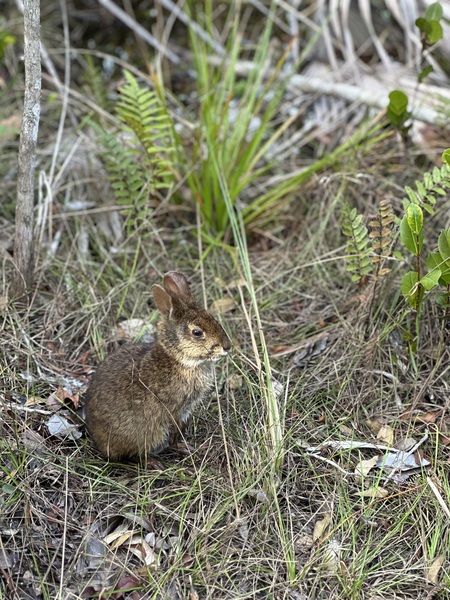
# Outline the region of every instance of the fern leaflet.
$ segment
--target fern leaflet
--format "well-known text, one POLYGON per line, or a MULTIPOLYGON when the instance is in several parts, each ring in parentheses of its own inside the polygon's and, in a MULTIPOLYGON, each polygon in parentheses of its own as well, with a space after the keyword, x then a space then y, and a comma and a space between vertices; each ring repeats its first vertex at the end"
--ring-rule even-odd
POLYGON ((405 211, 410 203, 419 205, 430 214, 434 214, 434 206, 436 202, 436 195, 445 196, 450 188, 450 166, 445 164, 440 168, 434 167, 432 171, 424 174, 423 181, 415 181, 416 188, 415 190, 408 186, 404 188, 407 195, 403 200, 403 206, 405 211))
POLYGON ((391 254, 394 237, 393 225, 395 221, 395 215, 393 211, 392 205, 388 197, 379 201, 379 208, 376 216, 371 219, 368 224, 370 228, 369 236, 373 252, 372 262, 376 264, 376 277, 382 276, 388 273, 390 269, 382 266, 384 262, 391 254))
POLYGON ((125 71, 126 84, 120 88, 120 98, 116 106, 116 114, 128 130, 133 133, 137 141, 141 145, 145 164, 151 178, 151 186, 156 190, 170 187, 173 182, 173 163, 174 149, 171 143, 171 126, 169 117, 156 94, 150 89, 140 87, 138 82, 132 74, 125 71))
POLYGON ((367 228, 363 221, 362 215, 357 213, 356 208, 351 209, 349 205, 345 203, 343 211, 342 231, 349 239, 346 245, 346 251, 347 271, 352 273, 351 277, 352 281, 360 281, 373 271, 373 266, 371 248, 369 243, 370 241, 367 228))

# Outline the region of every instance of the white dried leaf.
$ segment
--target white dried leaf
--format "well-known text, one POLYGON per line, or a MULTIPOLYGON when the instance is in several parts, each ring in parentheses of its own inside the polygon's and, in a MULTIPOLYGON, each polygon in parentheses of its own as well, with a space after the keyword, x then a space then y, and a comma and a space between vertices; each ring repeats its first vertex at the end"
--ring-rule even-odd
POLYGON ((154 547, 156 543, 156 536, 154 532, 150 532, 146 534, 144 540, 152 547, 154 547))
POLYGON ((335 573, 339 566, 340 562, 341 549, 341 545, 336 538, 331 538, 326 546, 325 546, 323 554, 324 562, 324 566, 327 572, 331 573, 335 573))
POLYGON ((76 426, 63 416, 58 414, 53 414, 47 422, 47 426, 48 430, 51 435, 63 440, 69 438, 76 440, 82 437, 82 433, 78 430, 76 426))
POLYGON ((277 399, 279 398, 282 392, 284 387, 283 384, 274 378, 272 376, 272 384, 275 397, 277 399))
POLYGON ((417 460, 418 458, 415 453, 409 454, 403 451, 390 451, 380 457, 376 467, 381 468, 387 468, 402 471, 406 471, 430 465, 429 461, 423 458, 417 460))
POLYGON ((129 548, 130 552, 139 558, 147 567, 152 566, 156 566, 157 562, 157 555, 143 538, 139 536, 133 536, 130 542, 129 548))
POLYGON ((125 540, 132 536, 134 534, 134 530, 129 528, 129 523, 123 523, 118 525, 114 531, 108 534, 103 538, 103 542, 108 545, 112 544, 117 540, 124 536, 125 536, 125 540))

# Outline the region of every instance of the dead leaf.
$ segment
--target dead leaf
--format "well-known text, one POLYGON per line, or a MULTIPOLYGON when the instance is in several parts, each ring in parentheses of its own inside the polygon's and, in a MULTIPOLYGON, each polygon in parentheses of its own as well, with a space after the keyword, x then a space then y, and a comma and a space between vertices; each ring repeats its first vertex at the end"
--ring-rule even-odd
POLYGON ((392 469, 403 471, 407 471, 411 469, 416 469, 420 467, 424 467, 430 465, 430 461, 424 458, 420 458, 417 452, 412 454, 401 451, 390 451, 383 455, 378 462, 377 467, 392 469))
POLYGON ((46 402, 45 398, 34 396, 28 396, 26 399, 25 406, 27 407, 31 407, 36 406, 40 404, 45 404, 46 402))
POLYGON ((232 289, 240 287, 244 287, 246 286, 246 282, 244 278, 239 278, 231 281, 227 284, 225 284, 225 287, 228 289, 232 289))
POLYGON ((74 406, 75 409, 77 409, 79 405, 80 401, 79 393, 73 393, 71 389, 59 387, 53 394, 58 400, 60 400, 63 405, 66 404, 69 399, 74 406))
POLYGON ((62 408, 63 408, 63 404, 61 402, 57 397, 56 394, 50 394, 46 401, 46 405, 54 412, 56 412, 62 408))
POLYGON ((383 424, 376 418, 372 418, 374 419, 367 419, 365 422, 374 435, 377 435, 380 430, 383 426, 383 424))
POLYGON ((342 550, 342 544, 336 539, 334 538, 329 540, 329 542, 324 549, 323 556, 323 564, 324 570, 328 573, 335 573, 339 566, 340 562, 340 558, 342 550))
POLYGON ((134 576, 130 574, 126 574, 121 576, 117 584, 116 589, 120 590, 119 592, 115 593, 112 596, 108 596, 113 600, 121 600, 127 598, 131 598, 131 600, 142 598, 142 597, 139 593, 135 594, 140 588, 141 590, 143 586, 142 581, 140 581, 134 576), (126 591, 131 591, 131 596, 125 595, 126 591))
POLYGON ((145 541, 141 536, 136 535, 132 537, 129 544, 129 548, 130 552, 136 556, 148 567, 152 566, 156 566, 157 562, 157 555, 145 541))
POLYGON ((329 526, 332 522, 332 516, 331 512, 326 512, 321 520, 317 521, 315 524, 313 534, 313 540, 316 541, 320 539, 323 535, 325 531, 329 526))
POLYGON ((357 465, 354 473, 358 478, 366 476, 370 471, 370 470, 374 468, 379 460, 379 455, 376 455, 370 459, 365 460, 361 460, 357 465))
POLYGON ((243 378, 240 374, 236 373, 232 373, 228 379, 228 381, 229 387, 233 390, 237 390, 242 388, 243 382, 243 378))
POLYGON ((136 318, 132 318, 119 322, 116 326, 116 337, 120 340, 134 341, 139 336, 140 340, 146 343, 153 341, 155 328, 153 325, 142 319, 136 318))
POLYGON ((103 542, 114 549, 118 547, 134 535, 134 530, 129 528, 129 523, 123 523, 118 525, 115 530, 107 535, 103 538, 103 542), (118 539, 120 543, 116 543, 118 539))
POLYGON ((46 424, 50 434, 60 439, 64 439, 71 438, 75 440, 81 438, 82 434, 73 423, 69 422, 68 419, 61 415, 53 414, 49 419, 46 424))
POLYGON ((236 308, 236 303, 233 298, 225 297, 214 300, 209 309, 212 314, 221 315, 231 311, 236 308))
POLYGON ((427 413, 413 414, 413 411, 410 409, 408 409, 400 416, 399 421, 408 421, 412 419, 415 423, 417 422, 422 423, 426 423, 428 424, 436 422, 438 418, 442 416, 443 408, 435 411, 431 411, 427 413))
POLYGON ((341 425, 339 426, 339 430, 344 436, 348 437, 352 437, 352 436, 354 433, 354 431, 349 427, 345 425, 341 425))
POLYGON ((390 446, 392 446, 394 441, 394 432, 392 428, 388 425, 382 425, 377 434, 377 439, 389 445, 390 446))
POLYGON ((439 572, 445 560, 445 554, 441 554, 435 559, 429 568, 426 577, 428 582, 437 585, 439 582, 439 572))
POLYGON ((449 446, 450 444, 450 436, 445 434, 439 433, 439 442, 445 446, 449 446))
POLYGON ((358 495, 362 497, 375 498, 384 498, 388 495, 388 491, 382 487, 378 487, 372 486, 365 490, 360 492, 356 492, 356 495, 358 495))
POLYGON ((415 446, 417 442, 418 441, 411 437, 407 437, 398 441, 396 445, 397 450, 406 451, 406 452, 410 450, 415 446))
POLYGON ((415 418, 415 421, 426 423, 435 423, 437 420, 442 414, 443 409, 440 409, 435 411, 431 411, 427 413, 419 415, 415 418))
POLYGON ((411 418, 412 414, 412 410, 410 408, 408 409, 400 415, 399 420, 402 421, 409 421, 411 418))

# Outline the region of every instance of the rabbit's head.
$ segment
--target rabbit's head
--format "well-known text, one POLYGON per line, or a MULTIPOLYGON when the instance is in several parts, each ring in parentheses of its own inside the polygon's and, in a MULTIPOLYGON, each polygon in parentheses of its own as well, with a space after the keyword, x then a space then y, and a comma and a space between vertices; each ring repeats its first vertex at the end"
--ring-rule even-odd
POLYGON ((187 280, 183 274, 176 272, 165 273, 163 287, 159 285, 153 285, 153 294, 156 305, 163 316, 159 325, 159 342, 170 355, 174 357, 186 367, 191 368, 195 367, 206 361, 214 361, 227 354, 231 347, 231 341, 220 324, 215 320, 213 316, 197 304, 190 290, 187 280))

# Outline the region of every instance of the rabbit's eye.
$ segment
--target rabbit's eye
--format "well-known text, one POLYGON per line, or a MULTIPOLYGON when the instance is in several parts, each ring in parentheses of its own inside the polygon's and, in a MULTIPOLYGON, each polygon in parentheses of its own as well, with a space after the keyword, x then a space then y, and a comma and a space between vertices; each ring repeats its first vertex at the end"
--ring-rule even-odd
POLYGON ((194 328, 192 331, 192 335, 195 337, 200 338, 203 336, 203 332, 202 330, 198 328, 194 328))

